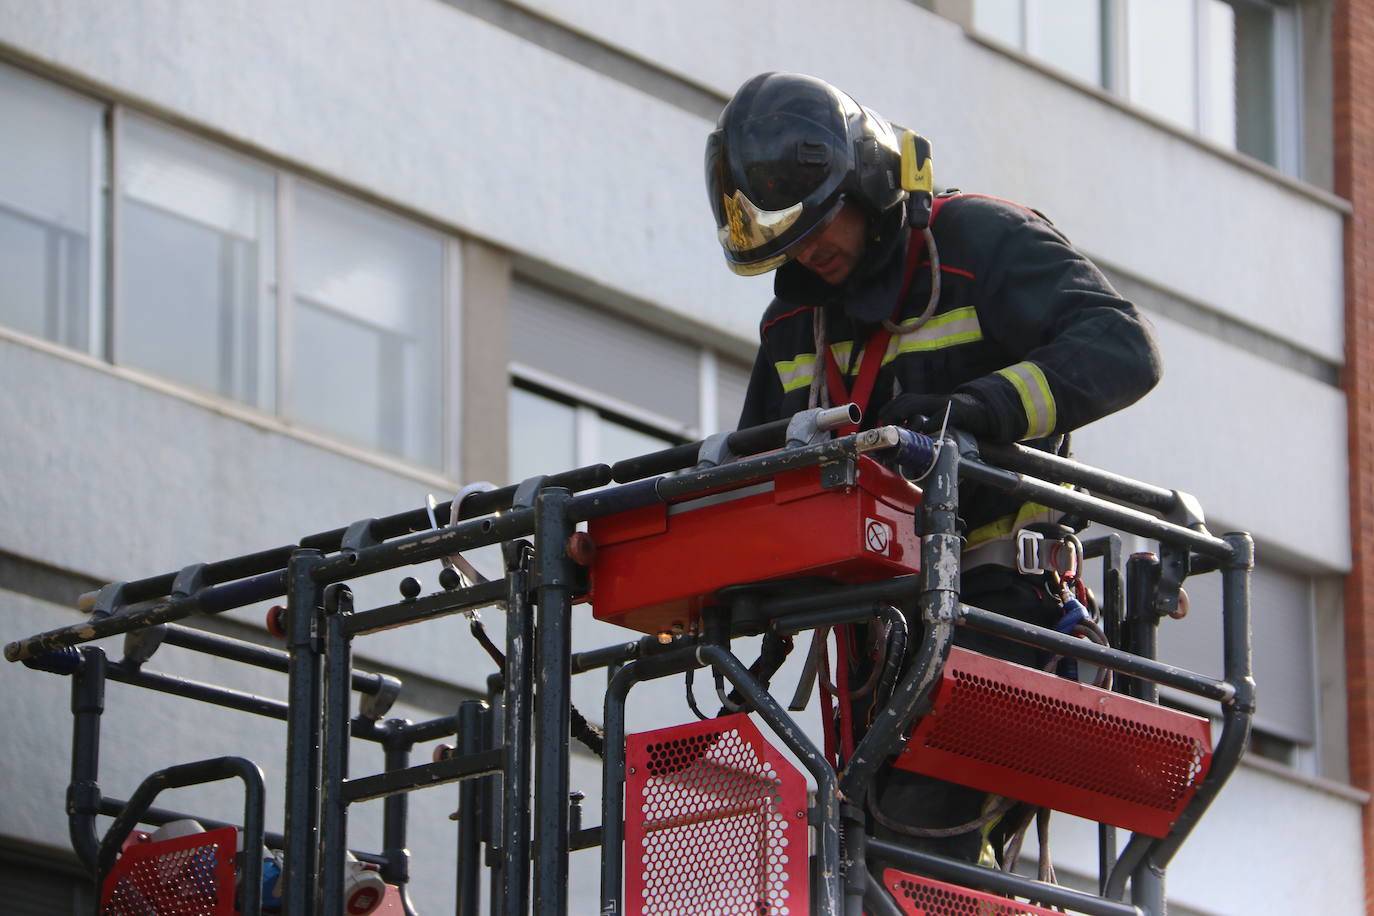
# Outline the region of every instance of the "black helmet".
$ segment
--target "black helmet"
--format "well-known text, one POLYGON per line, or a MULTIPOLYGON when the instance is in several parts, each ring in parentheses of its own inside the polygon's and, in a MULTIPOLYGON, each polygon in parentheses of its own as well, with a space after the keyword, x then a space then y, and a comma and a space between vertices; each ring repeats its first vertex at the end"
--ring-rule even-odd
POLYGON ((727 104, 707 142, 705 160, 707 188, 727 263, 736 273, 755 276, 784 264, 790 247, 837 212, 845 199, 856 201, 871 216, 878 216, 907 197, 900 183, 900 148, 890 124, 825 81, 804 75, 770 72, 750 78, 727 104))

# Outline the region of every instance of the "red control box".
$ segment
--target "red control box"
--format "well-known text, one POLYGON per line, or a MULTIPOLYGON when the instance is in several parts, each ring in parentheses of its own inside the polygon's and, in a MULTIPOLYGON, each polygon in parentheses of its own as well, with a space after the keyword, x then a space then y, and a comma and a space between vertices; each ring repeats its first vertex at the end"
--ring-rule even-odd
POLYGON ((856 483, 825 488, 820 467, 806 467, 673 503, 655 505, 589 521, 589 532, 598 549, 590 570, 589 598, 596 618, 650 634, 691 631, 698 625, 701 609, 714 603, 713 594, 725 586, 796 577, 818 576, 849 584, 918 572, 920 547, 913 515, 922 498, 920 488, 867 457, 858 459, 856 483))

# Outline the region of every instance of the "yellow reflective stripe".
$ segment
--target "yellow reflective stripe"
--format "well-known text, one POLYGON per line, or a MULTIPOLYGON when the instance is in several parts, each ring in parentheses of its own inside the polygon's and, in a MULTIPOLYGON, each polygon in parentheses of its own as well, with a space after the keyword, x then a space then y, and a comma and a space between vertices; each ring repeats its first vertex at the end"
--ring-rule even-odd
MULTIPOLYGON (((978 341, 984 338, 975 310, 972 306, 955 309, 933 317, 918 330, 902 335, 894 334, 888 343, 881 365, 886 366, 900 354, 931 351, 978 341)), ((839 367, 848 363, 853 345, 853 341, 841 341, 829 345, 839 367)), ((854 363, 848 366, 847 375, 856 376, 862 368, 863 352, 860 352, 854 363)), ((918 322, 920 316, 914 316, 900 323, 903 328, 909 328, 918 322)))
POLYGON ((813 378, 816 359, 816 354, 798 354, 794 359, 775 362, 775 368, 779 375, 784 393, 799 389, 810 385, 813 378))
POLYGON ((1024 361, 1000 370, 996 373, 1007 379, 1018 392, 1027 420, 1027 427, 1022 439, 1038 438, 1050 434, 1056 426, 1057 419, 1056 404, 1048 383, 1041 369, 1034 362, 1024 361))
POLYGON ((1014 532, 1031 524, 1057 524, 1065 513, 1035 502, 1027 502, 1014 514, 1006 515, 975 529, 967 536, 964 549, 968 550, 1001 538, 1009 538, 1014 532))
MULTIPOLYGON (((838 367, 845 367, 848 362, 853 345, 853 341, 842 341, 830 344, 830 349, 838 367)), ((842 374, 853 376, 858 374, 863 355, 861 350, 858 358, 853 365, 849 365, 846 369, 841 369, 842 374)))
POLYGON ((973 530, 967 537, 964 547, 965 551, 1000 538, 1009 537, 1013 529, 1015 517, 1014 515, 1007 515, 973 530))
MULTIPOLYGON (((926 352, 978 341, 983 338, 975 308, 970 306, 955 309, 932 317, 925 325, 913 332, 899 336, 895 335, 888 349, 887 361, 902 353, 926 352)), ((901 322, 904 328, 912 326, 920 319, 918 315, 901 322)))

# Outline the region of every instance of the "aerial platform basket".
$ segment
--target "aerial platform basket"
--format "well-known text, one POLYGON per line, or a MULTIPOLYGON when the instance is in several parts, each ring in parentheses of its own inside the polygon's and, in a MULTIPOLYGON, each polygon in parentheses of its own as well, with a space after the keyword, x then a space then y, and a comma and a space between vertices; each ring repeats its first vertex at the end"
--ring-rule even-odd
POLYGON ((1212 756, 1211 729, 1206 719, 954 647, 932 694, 932 706, 914 730, 895 766, 1156 837, 1165 837, 1207 774, 1212 756))
POLYGON ((830 481, 826 467, 806 467, 674 503, 656 504, 591 520, 588 530, 598 549, 591 570, 589 597, 596 618, 650 634, 694 632, 702 612, 719 589, 737 584, 809 576, 850 584, 918 572, 920 544, 914 529, 914 513, 921 500, 921 489, 867 456, 859 458, 852 479, 830 481))

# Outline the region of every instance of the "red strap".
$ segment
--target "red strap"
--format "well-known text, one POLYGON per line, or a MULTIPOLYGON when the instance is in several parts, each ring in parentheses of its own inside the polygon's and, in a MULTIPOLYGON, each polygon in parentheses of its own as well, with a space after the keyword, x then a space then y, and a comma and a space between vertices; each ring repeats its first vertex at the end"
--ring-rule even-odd
MULTIPOLYGON (((824 355, 827 388, 832 406, 853 402, 866 414, 873 387, 892 333, 886 327, 882 327, 870 337, 864 349, 859 374, 851 391, 845 385, 832 349, 827 345, 824 355)), ((893 309, 892 320, 896 320, 907 295, 922 248, 914 231, 909 234, 903 283, 893 309)), ((858 431, 858 426, 853 424, 835 429, 836 436, 844 436, 858 431)))

